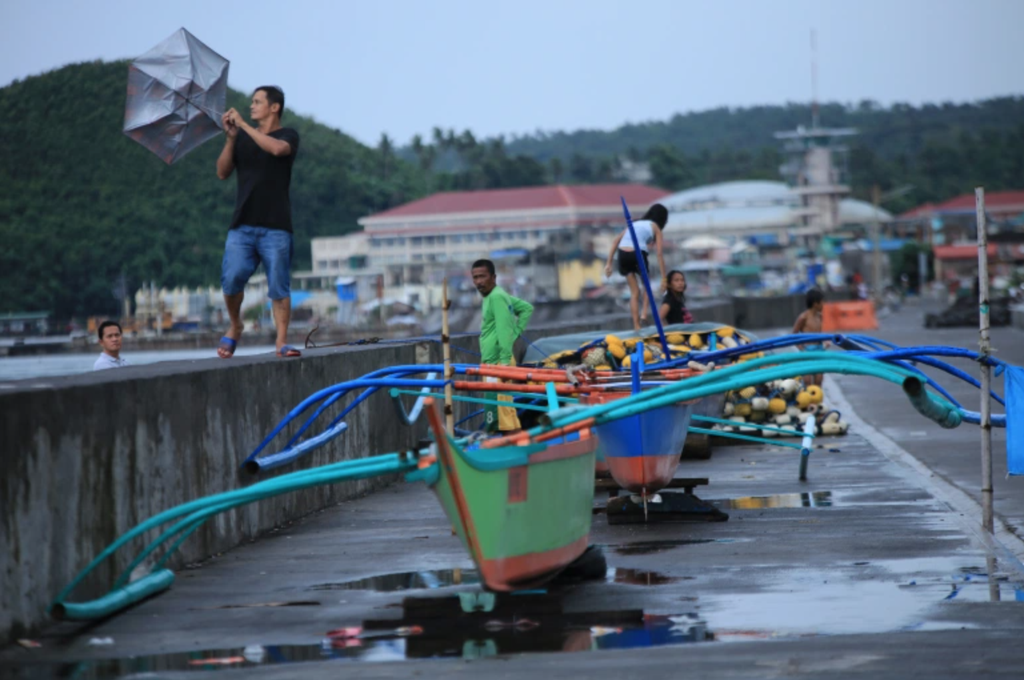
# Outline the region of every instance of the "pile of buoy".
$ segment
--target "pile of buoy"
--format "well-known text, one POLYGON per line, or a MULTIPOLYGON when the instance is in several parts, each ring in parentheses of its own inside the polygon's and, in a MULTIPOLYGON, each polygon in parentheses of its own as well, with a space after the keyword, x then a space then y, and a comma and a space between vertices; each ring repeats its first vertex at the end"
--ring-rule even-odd
MULTIPOLYGON (((578 348, 565 350, 547 357, 542 364, 544 368, 558 368, 566 364, 583 364, 594 370, 617 370, 630 368, 638 342, 644 342, 644 363, 649 364, 666 360, 659 337, 655 335, 643 338, 622 338, 612 333, 597 342, 589 342, 578 348)), ((714 345, 716 349, 729 349, 748 344, 752 341, 731 326, 722 326, 713 330, 689 332, 670 332, 666 334, 669 353, 668 360, 687 356, 692 351, 707 351, 714 345)), ((762 351, 739 356, 738 361, 745 361, 763 356, 762 351)), ((696 362, 690 362, 690 368, 703 371, 712 367, 696 362)))
POLYGON ((723 417, 735 424, 729 425, 716 425, 716 429, 768 437, 785 436, 802 436, 804 427, 808 418, 815 418, 815 433, 819 435, 841 435, 848 431, 849 423, 843 420, 840 413, 825 406, 823 389, 816 385, 805 385, 801 379, 791 378, 771 382, 757 386, 750 386, 727 394, 723 417), (756 425, 772 427, 782 431, 764 430, 756 425))

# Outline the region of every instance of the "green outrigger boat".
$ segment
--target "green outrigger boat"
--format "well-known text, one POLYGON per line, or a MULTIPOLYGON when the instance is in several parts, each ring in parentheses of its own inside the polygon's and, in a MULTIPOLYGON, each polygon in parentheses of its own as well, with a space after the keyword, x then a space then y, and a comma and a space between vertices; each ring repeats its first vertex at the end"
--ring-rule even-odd
POLYGON ((435 440, 434 452, 436 462, 428 457, 420 459, 420 470, 406 477, 411 480, 419 478, 426 482, 436 494, 455 531, 476 564, 484 584, 489 590, 502 592, 532 588, 545 583, 582 555, 587 548, 591 523, 594 488, 593 482, 597 439, 589 430, 566 438, 533 445, 504 447, 482 451, 462 447, 446 434, 438 407, 428 403, 427 414, 435 440))

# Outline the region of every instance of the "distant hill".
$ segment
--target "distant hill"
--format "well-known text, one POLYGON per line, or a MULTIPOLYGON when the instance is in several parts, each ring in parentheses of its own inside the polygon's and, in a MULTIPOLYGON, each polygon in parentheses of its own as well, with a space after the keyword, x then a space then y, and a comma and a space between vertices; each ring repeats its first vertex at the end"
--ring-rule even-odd
MULTIPOLYGON (((916 188, 892 208, 900 209, 931 200, 943 200, 982 184, 993 190, 1024 187, 1024 97, 1016 96, 971 103, 912 106, 900 103, 886 108, 867 100, 856 105, 824 104, 819 109, 823 127, 855 127, 861 134, 850 139, 850 167, 855 193, 866 198, 875 182, 885 189, 912 183, 916 188)), ((611 131, 586 130, 544 133, 515 138, 505 144, 509 153, 526 155, 551 166, 564 168, 569 180, 588 180, 601 163, 614 170, 616 156, 651 162, 655 183, 676 190, 706 183, 744 178, 778 178, 779 147, 772 133, 810 125, 811 111, 807 104, 741 108, 723 108, 677 115, 668 120, 626 125, 611 131), (576 177, 576 169, 582 170, 583 178, 576 177)))
MULTIPOLYGON (((417 136, 398 153, 409 161, 436 172, 434 185, 460 188, 507 186, 511 176, 506 172, 493 172, 490 167, 514 157, 521 172, 511 178, 512 185, 546 182, 585 183, 632 179, 639 163, 649 165, 652 183, 673 190, 738 179, 778 179, 782 157, 773 133, 811 124, 811 106, 800 104, 715 109, 676 115, 668 120, 624 125, 616 129, 542 132, 525 136, 476 139, 469 131, 435 128, 428 140, 417 136)), ((886 190, 913 184, 913 189, 885 205, 895 213, 928 201, 940 201, 982 185, 992 190, 1024 188, 1024 97, 1016 96, 971 103, 912 106, 900 103, 885 108, 868 100, 855 105, 830 103, 820 106, 820 122, 825 127, 855 127, 860 133, 848 139, 850 173, 854 195, 868 199, 875 184, 886 190)))
MULTIPOLYGON (((506 144, 510 152, 528 154, 542 161, 557 156, 566 162, 574 152, 590 155, 628 155, 631 149, 642 151, 664 144, 670 145, 687 155, 695 156, 706 150, 729 148, 736 150, 775 146, 773 132, 795 129, 799 125, 809 126, 812 115, 810 105, 790 103, 785 105, 738 108, 720 108, 675 115, 668 120, 624 125, 611 131, 585 130, 533 134, 515 138, 506 144)), ((819 106, 821 124, 826 127, 855 127, 861 132, 856 142, 891 160, 902 154, 917 155, 929 144, 942 145, 956 142, 962 131, 976 133, 982 130, 1012 130, 1024 122, 1024 97, 1005 97, 972 103, 913 106, 901 103, 886 108, 868 100, 855 105, 828 103, 819 106)))
MULTIPOLYGON (((69 66, 0 88, 0 110, 4 111, 0 141, 0 311, 49 310, 61 318, 77 315, 118 312, 114 290, 123 271, 131 290, 150 279, 160 285, 218 284, 223 244, 234 206, 235 180, 218 181, 214 162, 222 147, 221 139, 211 140, 171 167, 121 133, 129 62, 92 62, 69 66)), ((363 146, 347 135, 286 110, 284 124, 297 129, 302 139, 292 183, 295 232, 295 267, 309 268, 311 236, 338 234, 357 228, 355 219, 420 196, 428 190, 428 173, 389 154, 363 146)), ((228 104, 248 114, 248 95, 231 90, 228 104)))

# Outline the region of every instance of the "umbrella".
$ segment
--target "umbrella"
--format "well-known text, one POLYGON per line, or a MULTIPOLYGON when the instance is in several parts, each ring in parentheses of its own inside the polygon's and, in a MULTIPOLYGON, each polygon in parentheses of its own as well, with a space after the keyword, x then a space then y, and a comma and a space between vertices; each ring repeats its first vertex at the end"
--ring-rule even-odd
POLYGON ((710 236, 694 236, 683 241, 679 246, 685 250, 708 250, 725 249, 729 248, 729 244, 725 240, 710 236))
POLYGON ((225 106, 229 62, 182 28, 130 64, 124 126, 124 133, 156 154, 168 164, 172 164, 207 140, 221 132, 221 119, 225 106))

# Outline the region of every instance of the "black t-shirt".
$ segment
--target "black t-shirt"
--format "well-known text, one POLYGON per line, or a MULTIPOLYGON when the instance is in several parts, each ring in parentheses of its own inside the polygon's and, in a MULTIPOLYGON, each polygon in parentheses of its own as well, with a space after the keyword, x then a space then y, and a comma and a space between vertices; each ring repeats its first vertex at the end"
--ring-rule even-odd
POLYGON ((281 128, 270 133, 270 137, 287 142, 291 147, 291 154, 284 156, 275 156, 261 149, 245 131, 239 130, 234 149, 233 157, 238 179, 236 206, 230 229, 245 225, 292 231, 290 198, 289 193, 292 167, 299 148, 299 135, 294 129, 281 128))
POLYGON ((665 321, 667 324, 686 323, 685 318, 688 313, 685 306, 685 298, 682 296, 677 296, 671 291, 666 291, 663 297, 662 303, 670 306, 665 321))

